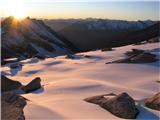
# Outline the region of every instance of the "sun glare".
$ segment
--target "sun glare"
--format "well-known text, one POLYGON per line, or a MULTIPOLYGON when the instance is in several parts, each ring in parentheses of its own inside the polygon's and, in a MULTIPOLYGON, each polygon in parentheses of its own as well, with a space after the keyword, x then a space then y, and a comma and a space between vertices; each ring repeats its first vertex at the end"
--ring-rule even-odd
POLYGON ((22 0, 8 0, 7 3, 6 9, 7 9, 8 14, 15 17, 15 18, 19 19, 27 17, 27 13, 28 11, 24 4, 24 1, 22 0))

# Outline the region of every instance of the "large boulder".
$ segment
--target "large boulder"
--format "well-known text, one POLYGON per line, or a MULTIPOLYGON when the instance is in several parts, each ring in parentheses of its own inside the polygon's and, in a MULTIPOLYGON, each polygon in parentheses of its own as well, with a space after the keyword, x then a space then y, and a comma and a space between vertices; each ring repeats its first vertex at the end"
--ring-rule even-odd
POLYGON ((92 97, 88 98, 85 99, 85 101, 96 104, 107 110, 118 117, 128 119, 135 119, 139 112, 137 108, 136 107, 135 102, 127 93, 123 93, 118 95, 112 94, 108 94, 97 96, 92 97))
POLYGON ((34 91, 40 88, 41 88, 41 82, 40 84, 41 80, 40 77, 37 77, 34 79, 29 83, 25 86, 22 87, 22 90, 26 92, 26 93, 34 91))
POLYGON ((23 113, 23 109, 26 104, 26 99, 21 96, 13 94, 14 93, 4 93, 6 94, 2 94, 1 99, 1 116, 2 120, 25 120, 24 114, 23 113))
POLYGON ((14 90, 19 88, 23 85, 19 82, 14 80, 12 80, 3 75, 1 75, 1 92, 4 92, 14 90))
POLYGON ((158 110, 160 111, 160 92, 151 97, 145 100, 145 105, 149 108, 153 109, 158 110))

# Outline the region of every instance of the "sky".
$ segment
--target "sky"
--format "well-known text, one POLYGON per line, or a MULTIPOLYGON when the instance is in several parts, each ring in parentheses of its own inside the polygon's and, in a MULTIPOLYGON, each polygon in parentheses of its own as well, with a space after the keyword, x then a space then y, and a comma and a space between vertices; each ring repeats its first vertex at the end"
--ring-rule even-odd
POLYGON ((132 20, 149 20, 147 19, 155 20, 159 20, 160 13, 159 12, 159 4, 160 4, 158 0, 156 1, 135 1, 129 0, 131 1, 124 1, 118 0, 120 1, 106 0, 21 0, 21 2, 23 1, 23 8, 22 6, 20 11, 18 8, 20 7, 15 3, 14 5, 13 2, 15 0, 0 0, 0 13, 1 17, 5 17, 11 15, 9 12, 7 14, 7 4, 11 4, 11 5, 16 12, 23 12, 22 8, 27 10, 27 16, 29 16, 35 18, 53 19, 64 18, 90 18, 88 17, 97 18, 111 19, 132 20))

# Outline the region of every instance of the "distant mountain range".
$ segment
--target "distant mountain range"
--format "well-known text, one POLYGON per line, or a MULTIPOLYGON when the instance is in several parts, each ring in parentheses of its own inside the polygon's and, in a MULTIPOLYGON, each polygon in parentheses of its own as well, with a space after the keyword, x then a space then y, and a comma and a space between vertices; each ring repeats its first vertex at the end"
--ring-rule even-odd
POLYGON ((72 53, 77 50, 75 46, 69 41, 64 38, 64 37, 57 34, 56 32, 46 25, 45 25, 43 21, 34 19, 26 18, 27 19, 17 21, 14 17, 8 17, 1 22, 1 26, 2 44, 1 48, 2 52, 2 60, 3 58, 16 57, 23 57, 27 58, 28 57, 32 57, 36 55, 47 57, 51 56, 52 57, 59 55, 67 54, 72 53))
POLYGON ((28 58, 37 56, 46 57, 52 57, 60 55, 69 54, 73 53, 104 48, 108 48, 121 46, 125 45, 132 44, 143 41, 159 36, 159 27, 160 23, 156 21, 136 21, 138 22, 132 21, 108 20, 98 19, 80 19, 74 20, 76 19, 64 20, 38 20, 29 18, 29 17, 22 20, 17 20, 12 17, 8 17, 1 21, 1 32, 2 38, 1 43, 1 49, 2 53, 1 55, 2 59, 7 58, 15 57, 22 58, 28 58))
MULTIPOLYGON (((127 21, 119 20, 99 19, 94 19, 90 18, 92 19, 70 19, 50 20, 44 20, 45 23, 50 26, 56 31, 63 36, 69 40, 76 46, 83 51, 86 51, 101 48, 111 47, 115 46, 119 46, 122 41, 124 42, 123 44, 127 43, 125 44, 136 42, 129 38, 135 38, 131 35, 135 35, 136 38, 137 35, 144 34, 145 34, 145 30, 144 32, 143 29, 150 29, 150 26, 154 25, 159 22, 157 21, 153 21, 149 20, 143 21, 127 21), (141 29, 142 31, 144 33, 141 33, 141 29), (136 33, 136 34, 133 33, 137 32, 136 33)), ((143 40, 146 38, 147 39, 151 37, 152 38, 153 36, 143 35, 143 40)), ((158 29, 158 25, 157 27, 154 27, 154 29, 158 29)), ((140 41, 142 40, 142 39, 137 40, 140 41)))
POLYGON ((142 29, 148 26, 155 24, 157 21, 148 20, 142 21, 138 20, 140 21, 130 21, 118 20, 102 19, 86 18, 88 19, 49 19, 51 20, 45 19, 44 21, 46 24, 53 28, 57 31, 60 31, 69 26, 74 25, 82 25, 86 27, 87 29, 91 30, 95 29, 99 30, 116 29, 122 29, 120 30, 127 29, 133 29, 135 30, 142 29))

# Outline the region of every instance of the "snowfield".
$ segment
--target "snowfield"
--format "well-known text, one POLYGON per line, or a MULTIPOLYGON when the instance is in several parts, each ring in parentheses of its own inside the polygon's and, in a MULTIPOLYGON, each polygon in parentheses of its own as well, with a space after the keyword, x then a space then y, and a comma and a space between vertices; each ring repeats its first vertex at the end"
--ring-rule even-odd
MULTIPOLYGON (((83 99, 93 96, 102 94, 113 93, 118 94, 124 92, 126 92, 137 101, 142 100, 153 95, 159 91, 159 83, 155 82, 159 79, 159 62, 152 63, 146 64, 127 64, 122 63, 114 64, 105 64, 106 62, 110 62, 116 60, 126 57, 124 53, 134 48, 141 49, 148 51, 157 55, 158 59, 160 54, 160 48, 158 43, 147 43, 149 44, 137 45, 132 45, 116 48, 112 51, 103 51, 99 50, 95 51, 81 53, 75 55, 75 59, 67 59, 66 56, 61 56, 54 58, 49 58, 45 60, 38 60, 34 58, 21 61, 25 65, 20 69, 15 69, 11 71, 7 64, 1 68, 3 74, 8 75, 9 78, 20 81, 24 85, 28 83, 36 77, 40 77, 42 80, 42 84, 44 87, 32 93, 22 95, 29 100, 27 104, 24 109, 24 113, 26 120, 59 120, 63 119, 76 120, 109 120, 122 119, 115 116, 109 112, 103 109, 97 105, 85 102, 83 99), (84 57, 85 54, 88 57, 84 57)), ((147 108, 142 105, 139 105, 138 108, 140 111, 137 120, 144 120, 159 119, 160 112, 158 111, 147 108)))

